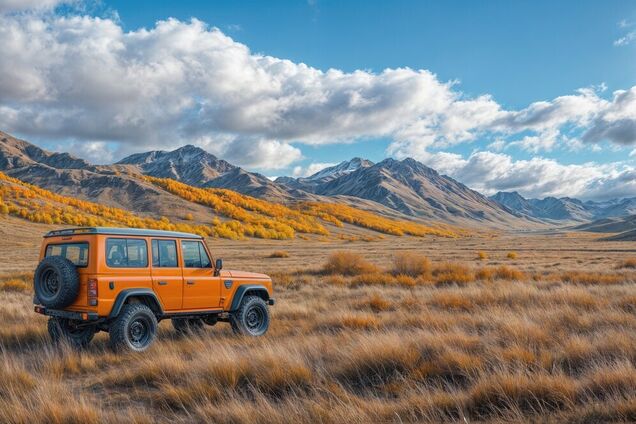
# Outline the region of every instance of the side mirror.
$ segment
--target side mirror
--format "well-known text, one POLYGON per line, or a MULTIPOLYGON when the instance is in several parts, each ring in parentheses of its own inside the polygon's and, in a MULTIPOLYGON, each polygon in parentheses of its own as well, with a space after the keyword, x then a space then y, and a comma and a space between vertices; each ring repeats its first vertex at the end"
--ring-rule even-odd
POLYGON ((215 264, 215 270, 214 272, 217 277, 220 273, 220 271, 223 267, 223 260, 219 258, 220 259, 216 259, 215 264))

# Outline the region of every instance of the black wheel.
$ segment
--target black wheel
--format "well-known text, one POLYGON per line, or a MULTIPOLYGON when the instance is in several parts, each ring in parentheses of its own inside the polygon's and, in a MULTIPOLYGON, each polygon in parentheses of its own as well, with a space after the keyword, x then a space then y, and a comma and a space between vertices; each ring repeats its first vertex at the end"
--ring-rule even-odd
POLYGON ((51 317, 48 322, 48 331, 52 341, 56 344, 63 342, 67 343, 71 346, 78 349, 85 348, 89 345, 97 330, 94 325, 80 325, 81 323, 77 321, 61 318, 51 317))
POLYGON ((56 256, 44 258, 37 267, 34 276, 34 287, 35 295, 34 300, 47 307, 57 309, 65 308, 74 302, 79 292, 79 277, 75 265, 70 261, 62 257, 56 256))
POLYGON ((151 345, 155 338, 157 329, 157 320, 151 309, 146 305, 139 303, 125 304, 120 313, 114 321, 109 325, 110 341, 111 347, 116 351, 129 350, 139 352, 145 351, 151 345))
POLYGON ((260 336, 266 333, 268 329, 270 321, 269 311, 264 300, 257 296, 245 296, 242 301, 240 308, 235 312, 230 315, 230 322, 233 330, 236 334, 252 336, 260 336))
POLYGON ((199 318, 172 318, 171 321, 174 328, 179 334, 190 334, 199 333, 203 331, 203 320, 199 318))

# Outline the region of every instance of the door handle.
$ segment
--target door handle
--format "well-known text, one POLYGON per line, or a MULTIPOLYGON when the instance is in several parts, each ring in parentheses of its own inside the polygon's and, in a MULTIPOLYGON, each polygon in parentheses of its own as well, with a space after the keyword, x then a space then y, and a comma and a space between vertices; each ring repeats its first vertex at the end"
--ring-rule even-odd
POLYGON ((165 281, 160 281, 159 280, 158 285, 163 285, 161 286, 166 285, 169 284, 165 281))
POLYGON ((185 282, 189 285, 193 285, 196 283, 194 282, 195 281, 189 280, 185 282))

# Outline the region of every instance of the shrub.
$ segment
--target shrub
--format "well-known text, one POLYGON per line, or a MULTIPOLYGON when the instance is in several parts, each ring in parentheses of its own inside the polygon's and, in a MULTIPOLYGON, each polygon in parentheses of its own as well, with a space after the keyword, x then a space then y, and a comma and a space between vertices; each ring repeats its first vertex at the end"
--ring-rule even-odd
POLYGON ((396 284, 397 281, 395 277, 390 274, 376 272, 374 273, 370 273, 359 275, 355 277, 351 280, 351 283, 356 286, 361 285, 389 285, 396 284))
POLYGON ((413 252, 397 252, 393 259, 393 273, 397 275, 404 275, 414 277, 430 273, 431 267, 431 262, 426 256, 413 252))
POLYGON ((325 265, 324 266, 324 273, 331 274, 350 275, 350 276, 368 273, 374 273, 379 271, 377 266, 367 261, 361 256, 353 252, 341 251, 333 253, 329 256, 325 265))
POLYGON ((505 266, 500 266, 494 269, 494 278, 496 279, 517 281, 525 279, 525 274, 517 269, 505 266))
POLYGON ((30 284, 23 280, 14 279, 10 280, 0 283, 0 290, 8 292, 27 292, 30 288, 30 284))
POLYGON ((409 275, 400 274, 395 277, 395 280, 397 284, 407 287, 413 287, 417 284, 417 280, 411 276, 409 275))
POLYGON ((274 251, 267 257, 270 258, 287 258, 290 256, 288 252, 286 251, 274 251))
POLYGON ((369 314, 365 314, 361 315, 345 315, 342 319, 342 326, 347 328, 369 330, 377 329, 379 327, 379 323, 378 319, 374 316, 369 314))
POLYGON ((467 297, 457 293, 447 292, 443 292, 439 293, 435 293, 430 301, 432 305, 443 309, 456 310, 464 310, 466 311, 470 310, 475 306, 471 299, 467 297))
POLYGON ((512 260, 517 259, 518 255, 516 252, 512 251, 510 252, 508 252, 506 256, 507 258, 512 260))
POLYGON ((484 260, 488 259, 488 255, 483 251, 478 251, 477 254, 477 259, 480 260, 484 260))
POLYGON ((392 304, 386 298, 382 296, 375 292, 367 301, 366 303, 372 311, 377 313, 379 312, 386 311, 392 309, 392 304))
POLYGON ((187 213, 184 218, 184 219, 188 221, 192 221, 194 218, 192 213, 187 213))
POLYGON ((487 281, 488 280, 493 280, 494 278, 495 272, 493 267, 482 267, 476 271, 475 276, 477 280, 487 281))
POLYGON ((629 269, 636 269, 636 258, 628 258, 620 263, 618 267, 618 268, 629 269))
POLYGON ((440 265, 439 267, 434 270, 433 274, 436 283, 441 284, 465 284, 470 282, 475 278, 474 274, 467 266, 457 263, 448 262, 440 265))
POLYGON ((619 284, 624 282, 625 280, 623 276, 616 274, 606 274, 591 272, 582 272, 572 271, 562 273, 560 277, 562 282, 587 285, 596 285, 619 284))
POLYGON ((330 275, 332 276, 328 276, 325 280, 327 284, 335 285, 339 286, 343 286, 347 284, 347 281, 343 276, 339 275, 330 275))

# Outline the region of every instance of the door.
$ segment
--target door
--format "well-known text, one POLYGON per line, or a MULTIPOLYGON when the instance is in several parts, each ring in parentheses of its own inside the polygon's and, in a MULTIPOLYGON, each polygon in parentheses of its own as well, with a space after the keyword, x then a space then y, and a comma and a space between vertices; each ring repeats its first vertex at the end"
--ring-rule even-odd
POLYGON ((160 298, 165 311, 178 310, 182 308, 183 294, 183 278, 181 270, 179 266, 177 251, 177 244, 176 240, 156 239, 152 239, 152 276, 153 288, 160 298))
POLYGON ((221 278, 218 276, 214 276, 214 269, 212 265, 211 260, 201 241, 180 240, 183 265, 183 278, 184 282, 183 297, 183 309, 214 309, 219 308, 220 304, 221 288, 221 278))

